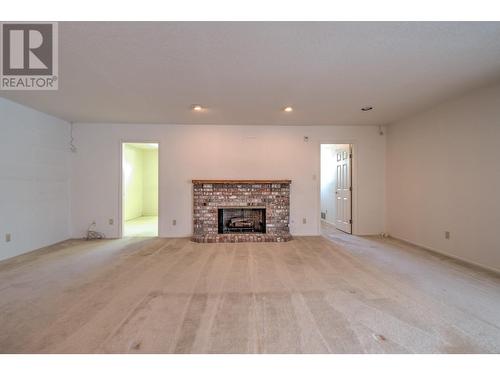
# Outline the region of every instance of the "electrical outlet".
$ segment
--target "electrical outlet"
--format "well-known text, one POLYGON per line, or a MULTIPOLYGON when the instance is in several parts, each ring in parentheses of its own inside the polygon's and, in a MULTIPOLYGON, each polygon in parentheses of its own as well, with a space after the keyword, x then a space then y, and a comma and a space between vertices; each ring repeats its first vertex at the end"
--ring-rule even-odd
POLYGON ((109 225, 113 225, 114 224, 114 220, 115 219, 111 218, 109 220, 109 225))
POLYGON ((9 233, 8 232, 5 236, 5 240, 6 242, 10 242, 11 240, 11 234, 9 233))
POLYGON ((172 225, 175 226, 176 224, 176 219, 173 219, 172 221, 172 225))
POLYGON ((306 218, 302 218, 304 219, 302 220, 303 224, 306 224, 307 222, 306 218))
POLYGON ((445 239, 450 239, 450 232, 449 231, 445 231, 445 239))

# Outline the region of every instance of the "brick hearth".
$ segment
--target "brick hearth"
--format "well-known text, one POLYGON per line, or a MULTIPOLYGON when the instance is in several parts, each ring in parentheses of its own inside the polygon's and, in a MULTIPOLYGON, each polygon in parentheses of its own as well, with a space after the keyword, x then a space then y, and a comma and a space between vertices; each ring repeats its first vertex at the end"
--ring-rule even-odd
POLYGON ((194 232, 191 240, 199 242, 284 242, 292 239, 289 228, 290 180, 193 180, 193 197, 194 207, 193 214, 194 232), (236 233, 222 234, 218 233, 218 209, 229 207, 266 207, 266 233, 236 233))

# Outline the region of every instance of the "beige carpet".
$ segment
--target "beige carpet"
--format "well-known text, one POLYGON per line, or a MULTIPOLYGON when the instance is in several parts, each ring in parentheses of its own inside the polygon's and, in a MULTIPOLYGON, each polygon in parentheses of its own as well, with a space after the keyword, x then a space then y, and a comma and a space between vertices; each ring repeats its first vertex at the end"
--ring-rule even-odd
POLYGON ((500 278, 496 276, 394 241, 329 233, 331 240, 321 237, 303 237, 287 243, 233 244, 195 244, 186 239, 130 239, 89 242, 71 241, 0 263, 0 352, 5 353, 391 353, 500 353, 500 278))

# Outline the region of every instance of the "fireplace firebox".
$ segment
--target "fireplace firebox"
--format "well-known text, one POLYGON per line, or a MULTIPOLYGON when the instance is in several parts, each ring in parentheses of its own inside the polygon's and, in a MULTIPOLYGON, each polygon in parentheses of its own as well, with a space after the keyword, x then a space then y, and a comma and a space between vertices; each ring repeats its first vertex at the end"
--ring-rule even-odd
POLYGON ((221 208, 218 208, 218 234, 239 233, 266 233, 266 209, 263 207, 225 207, 221 208))

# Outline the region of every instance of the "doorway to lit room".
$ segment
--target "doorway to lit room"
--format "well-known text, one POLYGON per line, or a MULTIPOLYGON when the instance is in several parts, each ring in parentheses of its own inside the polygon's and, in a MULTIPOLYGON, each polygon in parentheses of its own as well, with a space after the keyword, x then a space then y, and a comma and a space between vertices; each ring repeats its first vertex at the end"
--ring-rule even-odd
POLYGON ((122 143, 122 225, 122 237, 153 237, 158 236, 158 199, 159 171, 158 167, 159 143, 122 143))
POLYGON ((346 233, 352 234, 352 144, 321 144, 320 193, 320 206, 321 232, 329 232, 339 230, 346 233))

